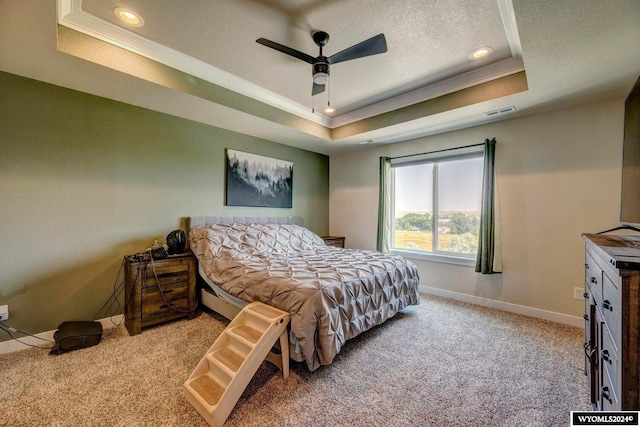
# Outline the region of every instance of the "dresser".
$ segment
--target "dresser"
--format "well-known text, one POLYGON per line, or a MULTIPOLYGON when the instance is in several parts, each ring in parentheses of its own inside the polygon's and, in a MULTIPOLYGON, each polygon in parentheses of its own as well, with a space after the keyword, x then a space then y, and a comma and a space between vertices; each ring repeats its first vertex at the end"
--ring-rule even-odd
POLYGON ((182 254, 172 255, 165 258, 151 259, 149 254, 126 256, 124 260, 125 280, 125 325, 130 335, 135 335, 140 333, 142 329, 172 320, 183 318, 192 319, 196 314, 196 275, 197 264, 196 259, 192 252, 188 251, 182 254))
POLYGON ((584 345, 585 357, 585 371, 589 381, 591 401, 595 409, 605 411, 640 410, 640 293, 640 237, 585 234, 585 290, 583 295, 585 300, 585 341, 584 345))

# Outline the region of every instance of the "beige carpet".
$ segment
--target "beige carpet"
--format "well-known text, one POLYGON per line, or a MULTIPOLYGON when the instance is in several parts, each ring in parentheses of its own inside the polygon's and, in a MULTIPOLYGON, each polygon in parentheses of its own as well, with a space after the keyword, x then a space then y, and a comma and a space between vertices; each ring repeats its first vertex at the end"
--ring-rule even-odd
MULTIPOLYGON (((494 426, 568 426, 570 410, 589 410, 587 382, 583 372, 582 330, 553 323, 430 296, 423 296, 421 305, 407 309, 393 319, 348 343, 332 364, 310 373, 304 364, 293 363, 290 377, 284 382, 280 372, 270 364, 263 363, 228 419, 226 426, 421 426, 427 425, 494 426)), ((130 338, 123 326, 97 346, 57 356, 49 356, 45 350, 32 349, 0 356, 0 426, 207 426, 183 396, 181 385, 227 323, 223 318, 204 313, 195 319, 179 321, 150 329, 130 338)))

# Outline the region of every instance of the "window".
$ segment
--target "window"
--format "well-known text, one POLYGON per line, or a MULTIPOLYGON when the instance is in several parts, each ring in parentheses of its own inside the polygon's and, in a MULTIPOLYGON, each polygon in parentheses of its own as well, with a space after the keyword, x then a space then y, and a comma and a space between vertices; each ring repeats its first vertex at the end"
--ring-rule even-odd
POLYGON ((482 151, 437 158, 423 158, 406 162, 392 163, 392 219, 391 248, 395 251, 409 251, 422 258, 473 265, 477 254, 482 192, 483 158, 482 151))

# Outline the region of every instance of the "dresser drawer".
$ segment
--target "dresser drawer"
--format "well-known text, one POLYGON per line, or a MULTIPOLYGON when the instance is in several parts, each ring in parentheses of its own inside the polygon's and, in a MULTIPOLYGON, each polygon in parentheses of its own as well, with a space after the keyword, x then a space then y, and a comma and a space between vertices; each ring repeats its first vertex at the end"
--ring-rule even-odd
POLYGON ((605 323, 601 323, 601 329, 600 334, 601 338, 600 359, 600 365, 606 367, 609 377, 609 381, 614 390, 620 390, 620 385, 621 385, 619 349, 617 347, 605 323))
POLYGON ((612 280, 605 274, 602 275, 603 283, 602 292, 603 290, 602 300, 598 302, 598 306, 602 312, 604 320, 614 342, 616 343, 620 341, 621 333, 621 324, 622 314, 620 297, 620 293, 612 280))
POLYGON ((611 379, 610 372, 606 364, 605 367, 602 371, 602 381, 600 391, 600 396, 601 410, 606 411, 620 411, 620 403, 616 394, 616 390, 611 379))
POLYGON ((603 271, 587 250, 585 253, 585 280, 590 288, 594 298, 598 305, 602 300, 602 281, 603 271))

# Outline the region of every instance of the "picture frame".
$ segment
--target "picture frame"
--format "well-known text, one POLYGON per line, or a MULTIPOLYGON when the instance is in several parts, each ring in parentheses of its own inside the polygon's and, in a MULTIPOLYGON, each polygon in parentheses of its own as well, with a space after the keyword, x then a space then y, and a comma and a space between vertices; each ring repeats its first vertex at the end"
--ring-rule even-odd
POLYGON ((276 208, 292 208, 293 182, 293 162, 240 151, 232 149, 226 149, 226 177, 225 206, 234 206, 267 207, 276 208))

